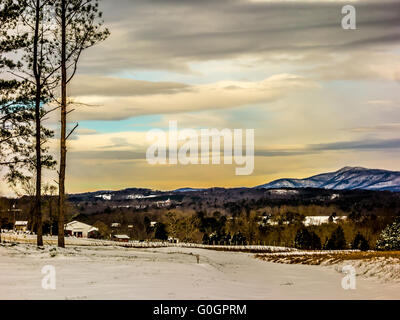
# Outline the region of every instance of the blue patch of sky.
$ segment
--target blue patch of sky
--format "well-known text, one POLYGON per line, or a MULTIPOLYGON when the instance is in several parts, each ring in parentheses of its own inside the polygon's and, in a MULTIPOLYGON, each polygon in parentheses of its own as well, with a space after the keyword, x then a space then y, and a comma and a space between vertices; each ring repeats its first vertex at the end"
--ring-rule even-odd
POLYGON ((125 132, 130 131, 134 132, 141 131, 146 131, 154 128, 156 123, 162 120, 162 115, 147 115, 145 116, 140 116, 121 120, 101 121, 79 121, 79 127, 92 130, 95 130, 100 133, 106 133, 125 132))
POLYGON ((158 82, 177 82, 192 85, 196 85, 207 84, 222 81, 261 81, 273 75, 281 73, 287 73, 289 68, 275 65, 269 65, 268 68, 255 68, 249 65, 247 66, 243 63, 233 60, 224 60, 222 61, 211 61, 190 63, 188 72, 153 70, 145 70, 127 71, 116 74, 113 76, 124 78, 147 81, 158 82))

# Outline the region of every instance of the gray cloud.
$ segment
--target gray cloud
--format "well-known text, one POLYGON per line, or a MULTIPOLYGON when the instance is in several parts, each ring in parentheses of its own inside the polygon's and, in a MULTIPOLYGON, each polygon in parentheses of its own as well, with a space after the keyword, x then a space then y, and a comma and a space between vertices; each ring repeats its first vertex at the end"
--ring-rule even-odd
POLYGON ((345 2, 302 1, 292 2, 255 2, 244 0, 193 1, 135 0, 118 0, 118 6, 114 0, 103 0, 102 4, 106 21, 112 32, 111 38, 91 51, 84 59, 83 71, 94 73, 100 69, 112 74, 123 70, 154 69, 176 70, 182 72, 189 72, 188 63, 192 62, 233 58, 248 55, 254 55, 261 59, 277 59, 272 56, 277 53, 298 52, 306 54, 319 53, 322 61, 325 54, 345 50, 373 50, 398 43, 399 35, 394 29, 400 25, 400 1, 366 0, 354 3, 357 9, 358 30, 354 31, 342 30, 340 22, 342 17, 341 8, 345 2))
POLYGON ((74 159, 81 160, 134 160, 145 159, 145 152, 129 151, 71 151, 69 156, 73 161, 74 159))
POLYGON ((333 150, 374 150, 389 149, 393 149, 400 148, 400 139, 372 139, 370 140, 364 140, 344 142, 338 142, 322 144, 314 144, 309 146, 310 150, 318 151, 333 150))
POLYGON ((395 149, 400 149, 400 139, 365 139, 367 140, 347 141, 342 141, 330 143, 312 144, 300 149, 274 150, 262 150, 260 149, 255 151, 255 156, 271 157, 294 156, 314 154, 325 151, 359 150, 360 151, 371 151, 395 149))
POLYGON ((103 95, 111 97, 116 96, 135 96, 142 95, 165 94, 171 94, 184 91, 189 90, 190 86, 181 83, 163 82, 153 82, 128 79, 111 77, 79 75, 71 84, 70 91, 71 96, 78 96, 82 95, 86 96, 97 95, 103 95))
POLYGON ((313 151, 308 149, 300 150, 256 150, 254 154, 256 155, 254 156, 267 157, 280 157, 293 156, 297 156, 313 154, 317 153, 317 151, 313 151))

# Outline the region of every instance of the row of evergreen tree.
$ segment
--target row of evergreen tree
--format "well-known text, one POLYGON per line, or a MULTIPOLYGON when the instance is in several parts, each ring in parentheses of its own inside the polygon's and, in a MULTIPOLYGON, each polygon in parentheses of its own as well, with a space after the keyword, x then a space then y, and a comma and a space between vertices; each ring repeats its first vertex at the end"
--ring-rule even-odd
MULTIPOLYGON (((350 248, 346 240, 345 235, 342 227, 338 226, 332 233, 328 239, 326 239, 325 243, 322 245, 320 237, 314 232, 310 231, 306 228, 299 229, 296 235, 294 246, 299 249, 316 250, 324 249, 329 250, 342 250, 350 248)), ((352 249, 356 249, 364 251, 369 250, 369 246, 368 242, 362 234, 357 233, 350 246, 352 249)))
MULTIPOLYGON (((294 246, 299 249, 314 250, 326 249, 327 250, 342 250, 351 248, 357 250, 366 251, 370 249, 370 245, 366 239, 361 233, 358 232, 350 244, 347 243, 342 226, 338 226, 332 233, 330 237, 325 241, 324 245, 321 244, 321 240, 316 233, 305 228, 299 229, 296 235, 294 246)), ((397 218, 392 224, 387 226, 382 232, 376 244, 376 250, 400 250, 400 218, 397 218)))

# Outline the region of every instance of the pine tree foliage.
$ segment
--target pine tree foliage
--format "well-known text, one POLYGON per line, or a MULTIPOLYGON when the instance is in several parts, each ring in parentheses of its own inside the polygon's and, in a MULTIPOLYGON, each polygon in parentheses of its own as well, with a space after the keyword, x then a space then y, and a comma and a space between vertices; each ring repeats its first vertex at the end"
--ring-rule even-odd
POLYGON ((17 54, 20 50, 26 47, 27 33, 24 32, 18 33, 13 32, 20 20, 20 16, 26 7, 25 1, 5 0, 0 3, 0 168, 2 175, 7 176, 10 181, 22 176, 21 170, 32 157, 33 149, 29 141, 33 134, 33 130, 32 126, 33 116, 32 110, 26 107, 27 97, 23 93, 26 86, 26 81, 12 76, 11 72, 22 66, 21 62, 15 61, 10 57, 14 54, 17 54))
POLYGON ((358 232, 355 237, 352 243, 352 249, 361 250, 361 251, 365 251, 369 250, 370 247, 368 242, 363 235, 359 232, 358 232))
MULTIPOLYGON (((34 34, 35 6, 33 1, 3 0, 0 5, 0 146, 0 167, 3 174, 7 173, 8 182, 14 186, 32 177, 32 173, 37 169, 37 154, 35 148, 35 96, 37 85, 35 81, 33 53, 36 49, 38 56, 36 71, 41 80, 40 85, 40 94, 38 116, 41 121, 47 114, 45 107, 52 98, 51 90, 57 81, 56 69, 52 67, 55 59, 50 42, 45 37, 46 32, 50 34, 45 25, 47 21, 44 16, 44 11, 49 8, 44 4, 40 9, 40 29, 37 36, 40 40, 35 50, 33 40, 34 34)), ((55 163, 52 158, 47 152, 46 141, 53 136, 53 132, 40 124, 40 151, 41 165, 45 167, 52 167, 55 163)))
POLYGON ((314 249, 316 250, 321 249, 321 241, 317 234, 315 232, 311 231, 310 231, 306 228, 302 228, 297 231, 295 238, 295 242, 294 243, 296 248, 301 249, 309 250, 314 249))
POLYGON ((377 239, 376 248, 378 250, 385 250, 389 251, 396 250, 400 250, 400 217, 398 217, 395 221, 395 222, 385 228, 382 232, 378 240, 377 239))
POLYGON ((343 229, 341 226, 338 226, 332 233, 330 237, 327 241, 325 245, 325 249, 330 250, 342 250, 347 248, 347 245, 343 229))

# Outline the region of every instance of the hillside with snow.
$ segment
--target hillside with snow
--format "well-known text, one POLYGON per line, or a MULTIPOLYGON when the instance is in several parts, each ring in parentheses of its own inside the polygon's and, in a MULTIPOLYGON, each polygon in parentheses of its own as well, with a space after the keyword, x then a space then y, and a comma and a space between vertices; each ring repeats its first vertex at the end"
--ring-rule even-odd
POLYGON ((317 188, 341 190, 352 190, 356 189, 369 190, 377 190, 382 191, 386 190, 393 191, 400 191, 400 172, 377 169, 370 169, 359 167, 345 167, 337 171, 317 175, 302 179, 279 179, 263 185, 258 186, 257 188, 273 189, 278 188, 317 188))

